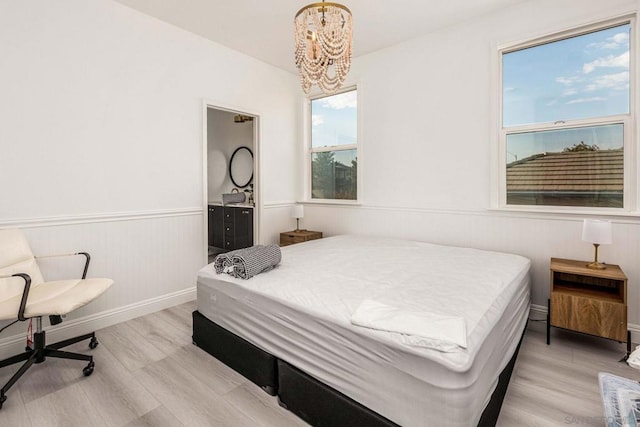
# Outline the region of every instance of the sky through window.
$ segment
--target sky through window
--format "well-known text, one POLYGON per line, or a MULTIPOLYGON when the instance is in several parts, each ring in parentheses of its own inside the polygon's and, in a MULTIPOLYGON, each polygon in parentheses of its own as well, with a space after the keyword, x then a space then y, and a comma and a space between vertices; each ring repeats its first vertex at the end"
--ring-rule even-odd
MULTIPOLYGON (((525 125, 554 123, 605 117, 630 113, 630 77, 629 73, 630 39, 630 24, 624 24, 594 32, 502 54, 503 127, 507 128, 525 125)), ((607 125, 603 126, 580 127, 547 132, 531 131, 520 133, 509 132, 506 149, 507 163, 519 160, 544 152, 559 152, 576 144, 582 143, 602 150, 621 149, 623 144, 623 125, 607 125)))
POLYGON ((630 24, 626 24, 587 34, 503 54, 503 123, 505 127, 529 124, 573 120, 629 113, 629 52, 630 24))

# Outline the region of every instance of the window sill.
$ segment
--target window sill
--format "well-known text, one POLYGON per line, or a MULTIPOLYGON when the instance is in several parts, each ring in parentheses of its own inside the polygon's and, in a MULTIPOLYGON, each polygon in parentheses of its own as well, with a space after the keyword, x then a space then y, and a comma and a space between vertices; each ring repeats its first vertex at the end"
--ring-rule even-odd
POLYGON ((603 210, 584 208, 586 209, 566 208, 536 207, 532 206, 522 207, 512 206, 491 207, 486 210, 494 212, 509 212, 534 215, 536 214, 562 216, 566 217, 571 216, 581 216, 616 217, 623 217, 636 218, 640 217, 640 211, 612 210, 603 210))
POLYGON ((337 200, 329 199, 313 199, 311 200, 303 200, 297 203, 304 204, 327 205, 335 205, 356 206, 360 206, 363 204, 359 201, 355 200, 343 200, 335 199, 337 200))

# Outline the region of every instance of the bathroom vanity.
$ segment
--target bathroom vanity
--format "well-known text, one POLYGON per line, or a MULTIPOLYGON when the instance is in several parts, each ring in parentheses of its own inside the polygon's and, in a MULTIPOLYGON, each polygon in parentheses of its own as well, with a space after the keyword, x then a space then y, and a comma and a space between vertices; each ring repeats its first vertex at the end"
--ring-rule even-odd
POLYGON ((221 204, 208 204, 208 239, 209 245, 214 252, 220 253, 242 248, 248 247, 253 245, 253 206, 246 204, 237 204, 224 206, 221 204))

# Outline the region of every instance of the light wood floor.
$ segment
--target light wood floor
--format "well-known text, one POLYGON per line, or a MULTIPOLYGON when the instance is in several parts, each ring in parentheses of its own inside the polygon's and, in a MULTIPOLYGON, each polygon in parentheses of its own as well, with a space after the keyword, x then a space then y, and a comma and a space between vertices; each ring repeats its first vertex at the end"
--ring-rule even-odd
MULTIPOLYGON (((82 377, 83 362, 49 359, 44 363, 33 367, 8 393, 8 399, 0 413, 0 426, 208 426, 302 426, 307 425, 287 411, 279 407, 275 399, 191 343, 191 313, 196 304, 191 302, 98 331, 99 347, 93 351, 96 367, 92 377, 82 377)), ((604 426, 597 379, 598 372, 603 371, 640 380, 639 372, 617 361, 624 351, 624 345, 554 330, 551 346, 545 345, 544 323, 530 323, 499 420, 498 426, 604 426)), ((0 383, 4 383, 16 369, 16 365, 0 369, 0 383)), ((89 352, 86 342, 69 347, 70 351, 89 352)))

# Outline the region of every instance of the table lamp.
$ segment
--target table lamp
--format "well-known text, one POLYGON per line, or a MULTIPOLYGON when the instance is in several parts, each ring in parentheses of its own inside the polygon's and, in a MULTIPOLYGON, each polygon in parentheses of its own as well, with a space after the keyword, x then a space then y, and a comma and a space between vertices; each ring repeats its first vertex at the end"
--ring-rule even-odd
POLYGON ((301 231, 299 228, 299 219, 304 217, 304 206, 302 205, 294 205, 292 208, 291 213, 291 217, 296 219, 296 230, 294 231, 301 231))
POLYGON ((606 269, 605 265, 598 262, 598 248, 600 244, 612 244, 612 228, 611 221, 607 220, 585 219, 583 223, 582 240, 593 244, 595 248, 595 257, 594 262, 587 264, 588 268, 601 270, 606 269))

